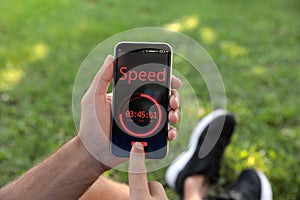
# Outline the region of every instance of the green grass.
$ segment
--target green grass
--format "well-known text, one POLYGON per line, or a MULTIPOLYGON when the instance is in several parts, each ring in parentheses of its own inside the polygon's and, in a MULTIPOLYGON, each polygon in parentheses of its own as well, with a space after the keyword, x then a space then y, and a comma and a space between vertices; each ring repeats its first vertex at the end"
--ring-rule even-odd
MULTIPOLYGON (((255 1, 206 1, 201 3, 197 1, 141 1, 135 0, 130 2, 124 1, 93 0, 75 1, 68 0, 46 1, 31 0, 25 1, 13 0, 1 2, 0 7, 0 143, 0 186, 8 183, 44 158, 76 134, 71 108, 73 83, 78 69, 82 61, 97 44, 112 35, 136 27, 153 26, 162 27, 172 24, 173 28, 178 29, 201 43, 215 61, 222 75, 226 89, 229 110, 236 114, 239 124, 231 144, 228 148, 222 166, 222 177, 215 191, 220 191, 223 185, 233 181, 243 168, 254 167, 263 171, 271 180, 275 199, 300 199, 299 153, 300 149, 300 108, 299 104, 300 94, 298 87, 300 83, 300 25, 298 21, 300 4, 297 0, 283 1, 277 0, 255 1)), ((210 98, 204 82, 193 78, 193 72, 186 67, 181 69, 195 87, 205 113, 210 112, 210 98)), ((122 181, 126 181, 126 173, 112 171, 106 175, 122 181)), ((150 179, 158 180, 165 184, 163 179, 164 169, 149 174, 150 179)), ((170 199, 174 198, 174 193, 167 189, 170 199)))

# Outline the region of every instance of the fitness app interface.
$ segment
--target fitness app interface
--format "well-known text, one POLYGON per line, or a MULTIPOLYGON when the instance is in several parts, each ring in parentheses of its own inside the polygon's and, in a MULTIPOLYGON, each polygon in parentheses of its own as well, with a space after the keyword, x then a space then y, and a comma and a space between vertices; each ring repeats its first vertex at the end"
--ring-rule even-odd
POLYGON ((160 158, 165 156, 167 148, 168 116, 168 106, 169 96, 171 52, 168 48, 143 48, 142 47, 131 49, 116 49, 116 54, 114 80, 113 115, 112 124, 112 151, 116 156, 127 157, 133 144, 138 141, 142 143, 146 153, 146 157, 151 158, 160 158))

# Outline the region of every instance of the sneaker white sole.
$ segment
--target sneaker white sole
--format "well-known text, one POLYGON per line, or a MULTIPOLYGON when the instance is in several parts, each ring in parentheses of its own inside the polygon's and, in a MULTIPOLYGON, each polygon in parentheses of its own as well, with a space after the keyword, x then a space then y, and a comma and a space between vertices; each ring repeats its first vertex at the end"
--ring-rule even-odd
POLYGON ((192 157, 196 150, 199 139, 200 138, 202 133, 209 124, 215 119, 220 116, 224 116, 228 113, 224 110, 219 109, 221 110, 216 110, 206 116, 197 124, 192 133, 189 142, 189 148, 178 156, 172 163, 167 170, 165 176, 166 181, 170 187, 170 188, 175 189, 176 185, 175 187, 176 180, 179 174, 184 168, 192 157))
POLYGON ((271 185, 269 181, 265 175, 261 172, 257 172, 258 175, 261 183, 261 196, 260 200, 270 200, 274 199, 272 197, 272 190, 271 185))

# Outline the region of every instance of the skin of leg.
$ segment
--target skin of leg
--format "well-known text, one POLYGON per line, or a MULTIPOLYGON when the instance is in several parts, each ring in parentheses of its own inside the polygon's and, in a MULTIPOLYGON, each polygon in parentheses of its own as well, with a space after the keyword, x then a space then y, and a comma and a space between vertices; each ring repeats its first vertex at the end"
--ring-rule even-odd
POLYGON ((81 200, 108 200, 113 200, 111 199, 118 200, 124 200, 129 199, 129 189, 128 185, 111 180, 102 176, 100 176, 94 183, 84 194, 80 199, 81 200))
POLYGON ((209 186, 209 181, 205 176, 201 175, 194 175, 187 177, 184 182, 184 200, 202 200, 207 194, 209 186))
MULTIPOLYGON (((116 200, 120 200, 129 199, 129 189, 128 185, 111 180, 102 176, 100 176, 95 182, 84 194, 79 200, 95 200, 99 199, 104 200, 109 200, 113 199, 116 200)), ((194 175, 186 178, 184 182, 184 200, 202 200, 206 196, 209 186, 209 182, 205 176, 199 175, 194 175)))

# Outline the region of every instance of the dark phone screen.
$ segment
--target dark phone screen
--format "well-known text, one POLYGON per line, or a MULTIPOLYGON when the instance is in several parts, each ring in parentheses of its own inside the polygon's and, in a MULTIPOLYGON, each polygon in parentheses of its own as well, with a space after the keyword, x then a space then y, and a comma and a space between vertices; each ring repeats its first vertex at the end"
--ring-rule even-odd
POLYGON ((168 114, 169 91, 171 68, 171 49, 165 44, 123 44, 116 46, 116 56, 114 72, 114 83, 112 132, 111 136, 112 144, 112 153, 117 156, 124 157, 128 157, 132 144, 137 141, 141 142, 144 146, 147 158, 160 158, 164 157, 167 151, 168 114))

